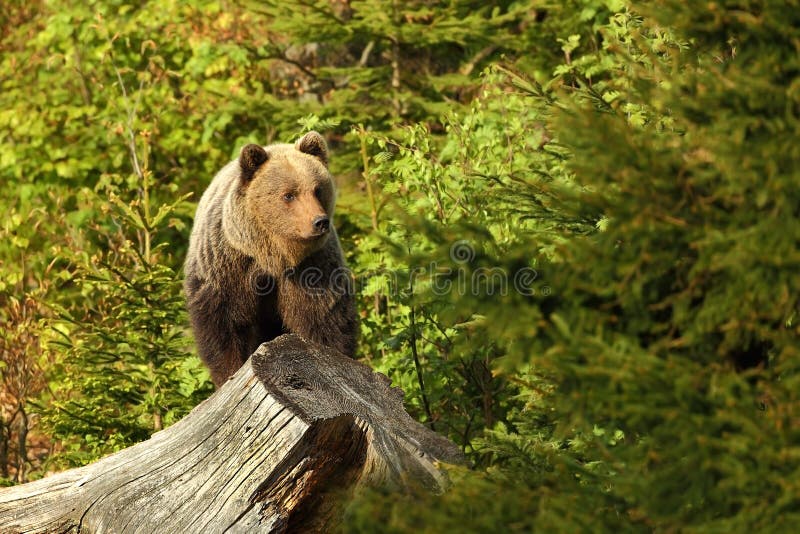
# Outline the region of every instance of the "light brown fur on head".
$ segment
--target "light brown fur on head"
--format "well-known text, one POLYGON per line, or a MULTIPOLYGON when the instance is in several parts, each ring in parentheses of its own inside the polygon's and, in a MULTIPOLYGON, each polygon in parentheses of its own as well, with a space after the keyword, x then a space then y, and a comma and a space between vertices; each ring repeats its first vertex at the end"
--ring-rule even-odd
POLYGON ((319 233, 314 227, 314 221, 326 216, 331 226, 335 201, 335 193, 331 176, 327 168, 327 147, 323 138, 315 132, 311 132, 293 144, 282 144, 263 147, 248 145, 243 148, 239 159, 240 171, 237 183, 231 184, 225 204, 223 217, 225 234, 231 244, 242 252, 256 259, 263 268, 270 272, 275 272, 298 265, 304 259, 324 245, 332 232, 319 233))

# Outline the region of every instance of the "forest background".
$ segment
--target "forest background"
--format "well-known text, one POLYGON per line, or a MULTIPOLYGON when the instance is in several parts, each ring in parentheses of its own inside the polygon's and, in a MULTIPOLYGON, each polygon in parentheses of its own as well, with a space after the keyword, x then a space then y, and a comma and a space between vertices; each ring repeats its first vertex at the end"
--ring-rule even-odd
POLYGON ((340 191, 336 222, 355 280, 361 317, 360 358, 404 389, 409 413, 464 448, 470 466, 452 469, 453 489, 443 496, 364 494, 348 511, 348 530, 362 532, 451 531, 790 531, 800 523, 800 316, 800 4, 790 1, 720 1, 524 0, 487 3, 467 0, 126 1, 9 0, 0 11, 0 323, 0 482, 14 484, 87 462, 146 438, 180 418, 213 390, 194 349, 182 294, 182 268, 194 206, 213 175, 247 143, 289 142, 311 128, 326 134, 340 191))

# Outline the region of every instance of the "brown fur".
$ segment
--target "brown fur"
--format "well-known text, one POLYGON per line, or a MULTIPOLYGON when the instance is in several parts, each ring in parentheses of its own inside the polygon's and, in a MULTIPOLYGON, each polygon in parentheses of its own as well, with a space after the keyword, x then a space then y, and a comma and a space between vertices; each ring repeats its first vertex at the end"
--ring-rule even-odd
POLYGON ((258 345, 283 333, 291 332, 333 348, 349 356, 354 356, 358 325, 354 301, 338 238, 332 224, 335 196, 332 179, 327 169, 328 153, 324 138, 312 131, 294 143, 266 146, 246 145, 237 158, 218 173, 199 202, 185 267, 187 303, 201 358, 209 368, 215 385, 219 386, 241 366, 258 345), (327 217, 331 226, 325 232, 320 226, 327 217))

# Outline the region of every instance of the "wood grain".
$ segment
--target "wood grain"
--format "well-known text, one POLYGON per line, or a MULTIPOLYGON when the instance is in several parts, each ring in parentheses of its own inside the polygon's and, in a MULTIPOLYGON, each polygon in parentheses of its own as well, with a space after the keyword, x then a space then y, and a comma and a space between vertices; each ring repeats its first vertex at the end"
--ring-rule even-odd
POLYGON ((447 479, 437 462, 461 463, 461 452, 451 443, 413 420, 402 407, 403 393, 365 365, 294 335, 285 335, 261 346, 238 372, 212 396, 177 423, 148 440, 88 465, 20 486, 0 490, 0 532, 74 532, 89 533, 120 532, 316 532, 333 530, 352 491, 363 485, 423 485, 436 493, 446 489, 447 479))

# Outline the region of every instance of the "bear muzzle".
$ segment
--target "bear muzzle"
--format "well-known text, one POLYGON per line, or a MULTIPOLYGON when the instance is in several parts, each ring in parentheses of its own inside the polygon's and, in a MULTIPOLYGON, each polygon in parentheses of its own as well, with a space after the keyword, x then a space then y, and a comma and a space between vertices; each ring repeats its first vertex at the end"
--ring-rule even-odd
POLYGON ((328 216, 317 216, 312 222, 312 226, 314 231, 314 235, 320 236, 326 234, 330 229, 330 220, 328 216))

